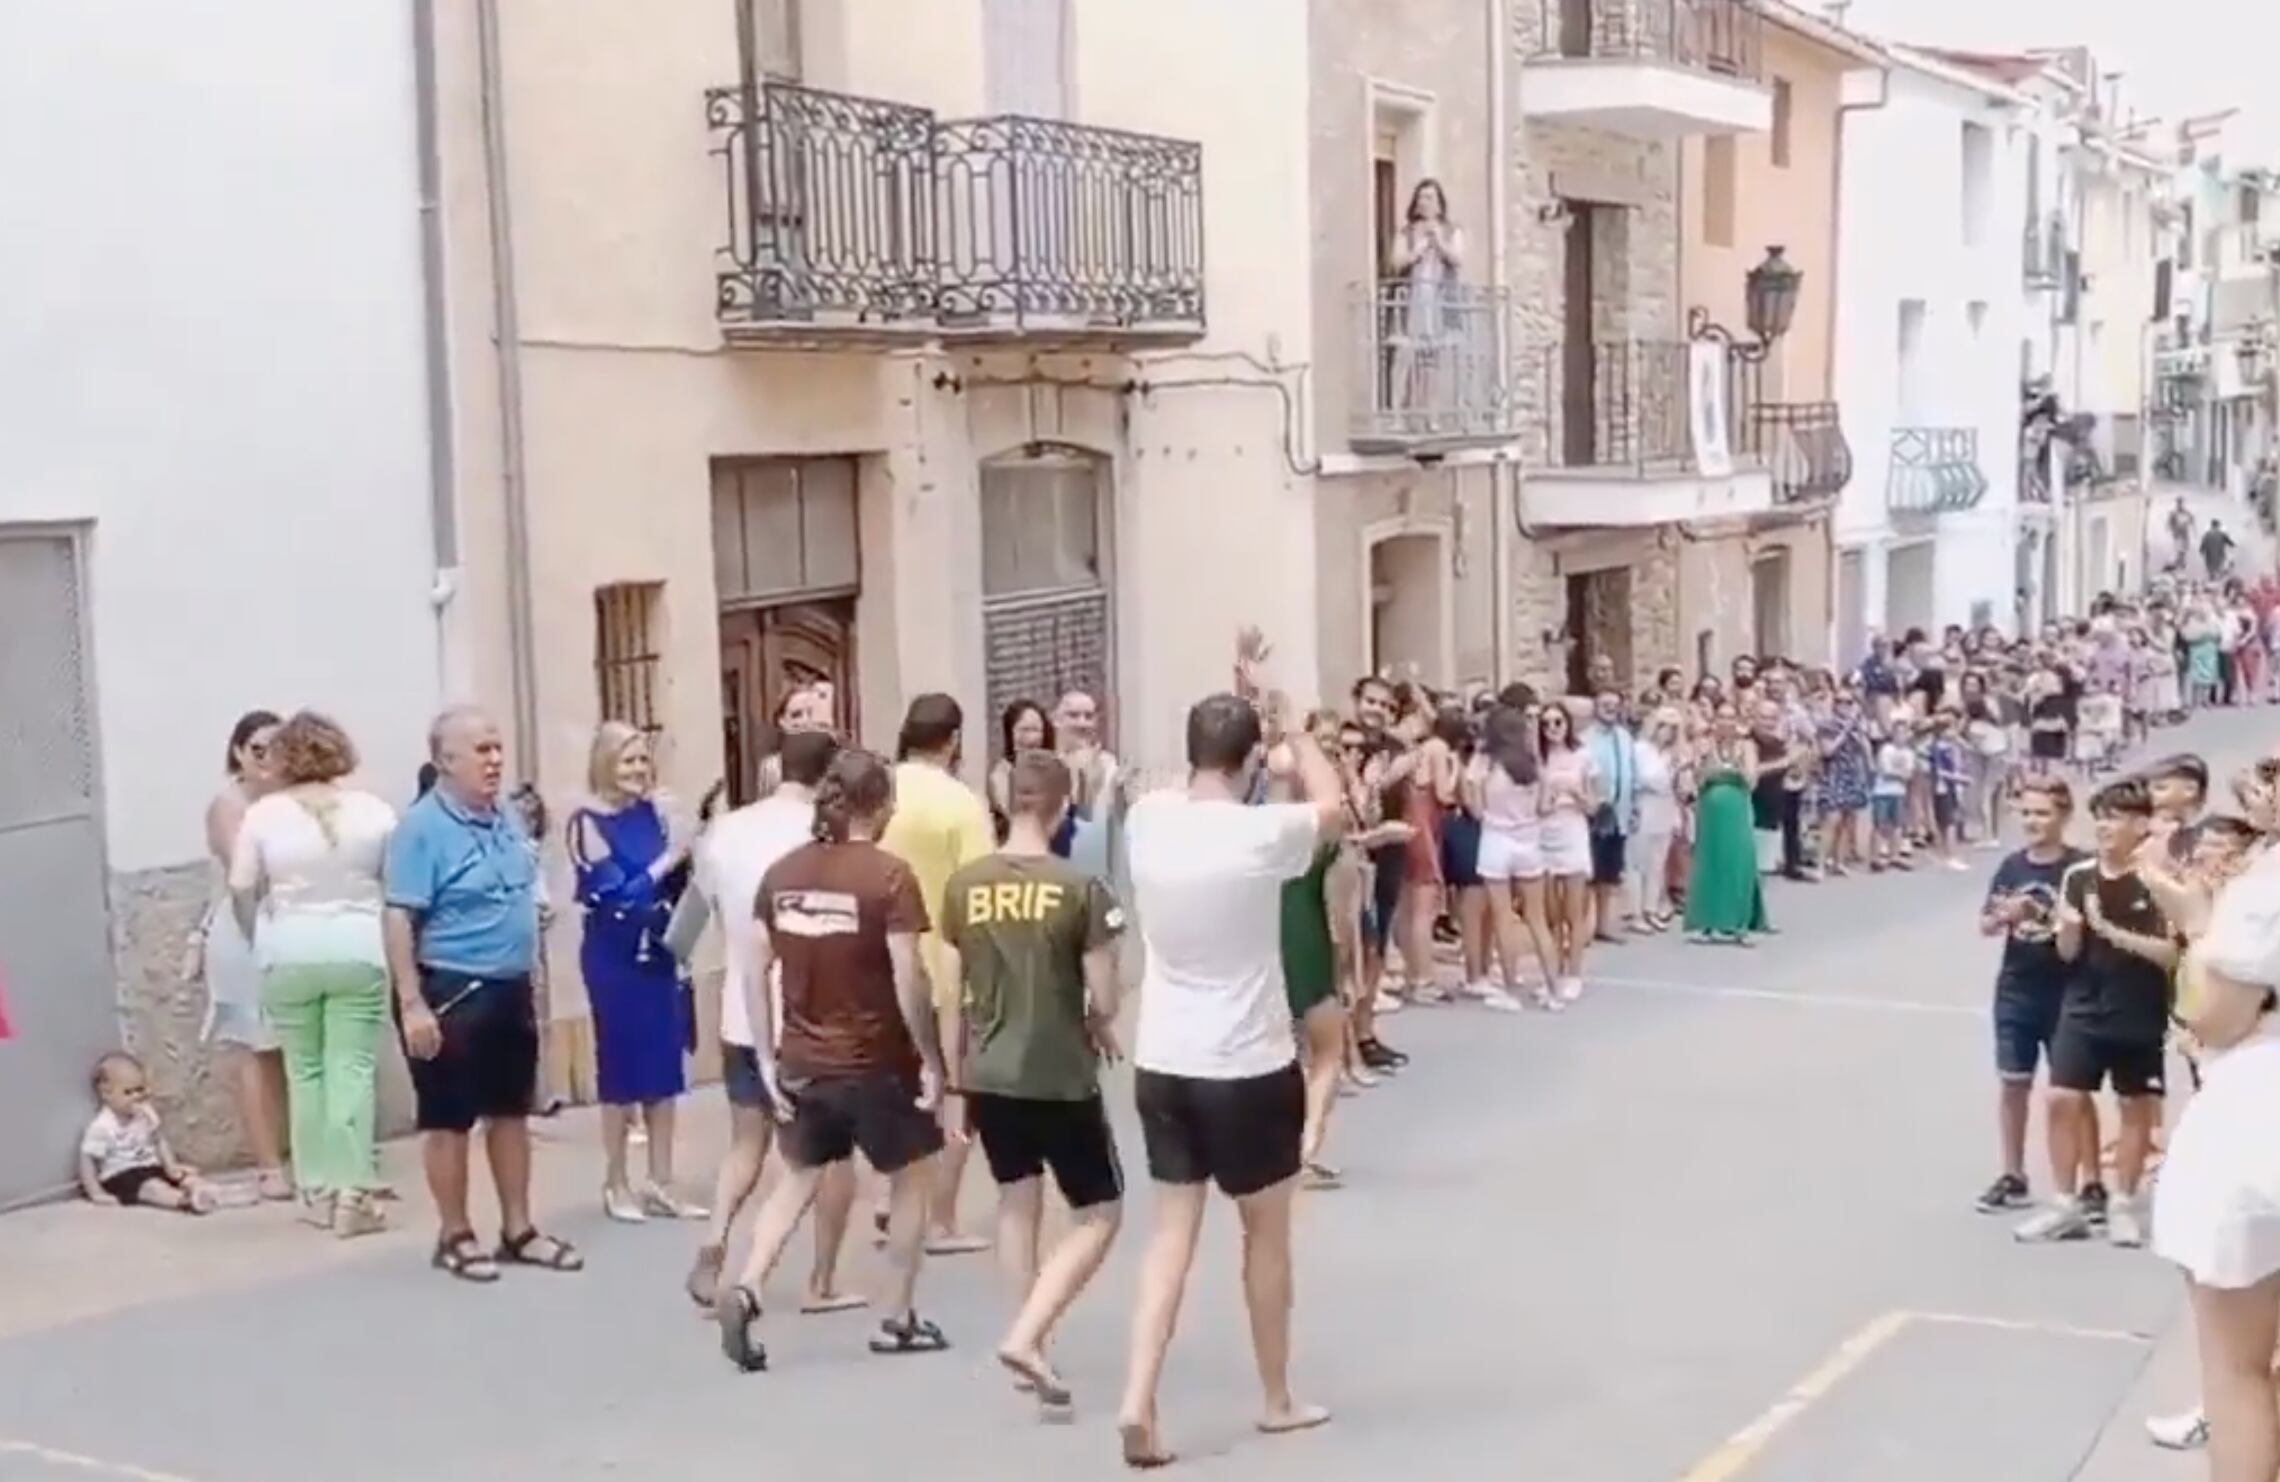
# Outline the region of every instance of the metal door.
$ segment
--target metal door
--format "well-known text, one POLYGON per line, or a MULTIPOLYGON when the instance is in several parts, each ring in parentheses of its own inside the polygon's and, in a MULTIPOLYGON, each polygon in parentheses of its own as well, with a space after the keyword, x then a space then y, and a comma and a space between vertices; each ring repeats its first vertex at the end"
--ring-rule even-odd
POLYGON ((0 1201, 0 1208, 58 1192, 70 1183, 77 1138, 91 1112, 87 1078, 94 1059, 120 1041, 116 980, 110 945, 97 758, 86 635, 83 547, 75 531, 0 529, 0 981, 14 1035, 0 1049, 0 1201))

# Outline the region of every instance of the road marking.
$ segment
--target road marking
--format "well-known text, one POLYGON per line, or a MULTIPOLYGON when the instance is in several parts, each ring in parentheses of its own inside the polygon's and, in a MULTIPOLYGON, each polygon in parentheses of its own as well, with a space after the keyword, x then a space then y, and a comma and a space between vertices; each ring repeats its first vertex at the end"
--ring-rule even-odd
POLYGON ((2099 1329, 1977 1315, 1896 1310, 1876 1318, 1848 1338, 1765 1411, 1721 1443, 1719 1447, 1680 1476, 1677 1482, 1731 1482, 1765 1452, 1777 1435, 1824 1398, 1873 1355, 1912 1325, 1964 1327, 2088 1340, 2150 1344, 2153 1336, 2133 1331, 2099 1329))
POLYGON ((1590 975, 1586 978, 1590 985, 1666 994, 1792 1004, 1816 1007, 1984 1019, 1987 1013, 1986 1007, 1878 997, 1819 994, 1786 990, 1696 984, 1665 980, 1590 975))
POLYGON ((124 1463, 118 1463, 21 1440, 0 1437, 0 1455, 22 1455, 59 1467, 66 1467, 125 1482, 192 1482, 189 1478, 175 1473, 159 1471, 124 1463))

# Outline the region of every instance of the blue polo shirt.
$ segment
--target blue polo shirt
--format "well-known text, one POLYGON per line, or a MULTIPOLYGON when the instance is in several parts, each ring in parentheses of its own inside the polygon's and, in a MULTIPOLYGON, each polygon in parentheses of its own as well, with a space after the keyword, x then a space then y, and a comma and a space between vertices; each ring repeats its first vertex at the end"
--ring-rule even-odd
POLYGON ((450 800, 440 785, 419 798, 402 816, 387 846, 384 887, 388 904, 412 912, 416 919, 416 954, 419 965, 483 977, 510 977, 531 974, 537 956, 537 864, 526 833, 510 812, 495 809, 480 814, 450 800))

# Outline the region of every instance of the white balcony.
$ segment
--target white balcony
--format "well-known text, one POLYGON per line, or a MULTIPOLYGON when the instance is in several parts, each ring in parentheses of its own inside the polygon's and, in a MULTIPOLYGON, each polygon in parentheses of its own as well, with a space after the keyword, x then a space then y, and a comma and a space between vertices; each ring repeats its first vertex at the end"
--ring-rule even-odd
POLYGON ((1772 127, 1772 92, 1763 80, 1760 38, 1762 19, 1751 0, 1537 0, 1542 12, 1542 51, 1521 65, 1518 106, 1531 118, 1613 131, 1644 139, 1667 139, 1694 134, 1762 132, 1772 127))

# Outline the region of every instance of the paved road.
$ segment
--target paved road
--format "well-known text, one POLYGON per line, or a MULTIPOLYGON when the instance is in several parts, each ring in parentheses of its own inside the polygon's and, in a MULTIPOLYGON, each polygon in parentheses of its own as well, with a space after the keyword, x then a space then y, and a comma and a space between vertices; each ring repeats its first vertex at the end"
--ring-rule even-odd
MULTIPOLYGON (((1327 1430, 1273 1441, 1256 1438, 1229 1218, 1216 1216, 1168 1381, 1166 1428, 1199 1479, 1543 1478, 1566 1482, 2060 1481, 2074 1475, 2178 1307, 2177 1281, 2150 1256, 2091 1245, 2029 1250, 1969 1204, 1991 1172, 1991 1080, 1984 1008, 1992 953, 1969 926, 1985 856, 1968 876, 1938 872, 1782 889, 1775 904, 1786 933, 1756 952, 1659 942, 1609 951, 1596 968, 1608 981, 1568 1016, 1501 1018, 1465 1008, 1409 1012, 1388 1029, 1416 1062, 1401 1084, 1343 1104, 1334 1146, 1353 1187, 1307 1198, 1301 1227, 1303 1388, 1339 1412, 1327 1430)), ((527 1274, 478 1291, 430 1276, 409 1233, 239 1274, 236 1288, 129 1305, 0 1340, 0 1482, 116 1477, 221 1482, 663 1478, 726 1482, 794 1468, 803 1479, 1114 1477, 1112 1405, 1137 1242, 1130 1239, 1068 1329, 1060 1357, 1085 1409, 1075 1426, 1039 1428, 986 1362, 1003 1310, 984 1257, 935 1264, 922 1299, 961 1346, 947 1357, 882 1360, 862 1354, 863 1318, 785 1319, 774 1327, 775 1372, 734 1375, 676 1290, 692 1237, 680 1229, 607 1227, 591 1209, 582 1147, 549 1147, 554 1183, 578 1203, 558 1221, 594 1262, 581 1279, 527 1274), (33 1444, 107 1464, 94 1471, 22 1449, 33 1444)), ((2189 739, 2228 766, 2276 729, 2268 711, 2200 721, 2189 739)), ((99 1281, 99 1272, 57 1264, 76 1222, 136 1217, 49 1210, 41 1284, 99 1281)), ((17 1282, 0 1221, 0 1334, 17 1282)), ((302 1251, 297 1233, 263 1228, 260 1251, 302 1251)), ((217 1220, 194 1231, 203 1259, 232 1234, 217 1220)))

